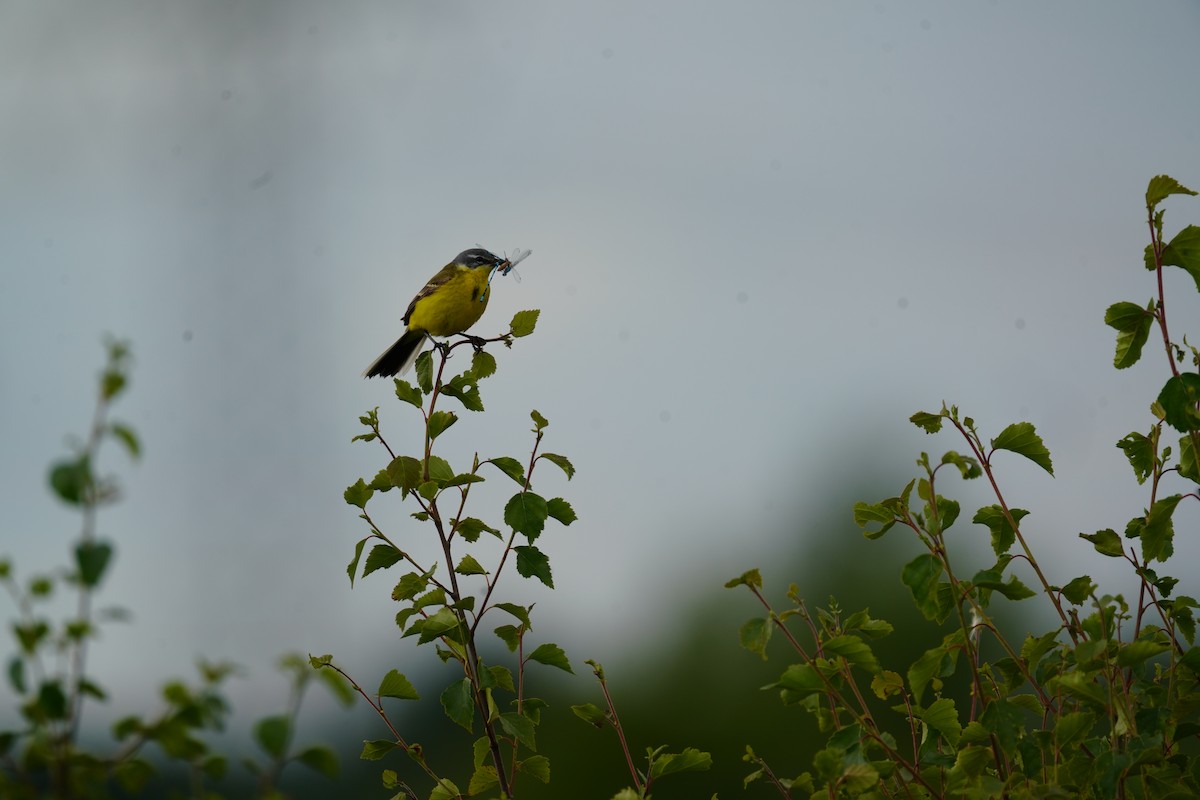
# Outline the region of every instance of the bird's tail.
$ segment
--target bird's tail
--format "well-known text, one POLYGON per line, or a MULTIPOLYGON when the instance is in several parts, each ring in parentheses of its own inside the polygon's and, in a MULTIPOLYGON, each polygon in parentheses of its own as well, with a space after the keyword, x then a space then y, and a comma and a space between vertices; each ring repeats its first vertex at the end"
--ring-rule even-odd
POLYGON ((427 335, 424 331, 407 330, 401 338, 382 354, 364 371, 363 376, 369 378, 377 376, 390 377, 404 374, 413 366, 421 350, 427 335))

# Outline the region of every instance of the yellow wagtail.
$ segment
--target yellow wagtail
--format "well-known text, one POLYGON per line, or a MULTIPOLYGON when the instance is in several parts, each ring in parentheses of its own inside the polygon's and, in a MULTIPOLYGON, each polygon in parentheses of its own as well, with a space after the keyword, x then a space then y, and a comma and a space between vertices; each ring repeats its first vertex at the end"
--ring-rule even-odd
POLYGON ((400 339, 374 361, 363 373, 364 377, 403 375, 415 362, 427 338, 431 336, 443 337, 466 331, 479 320, 486 308, 490 293, 490 281, 495 270, 509 267, 511 262, 484 249, 474 248, 462 252, 430 279, 411 301, 403 317, 407 329, 400 339))

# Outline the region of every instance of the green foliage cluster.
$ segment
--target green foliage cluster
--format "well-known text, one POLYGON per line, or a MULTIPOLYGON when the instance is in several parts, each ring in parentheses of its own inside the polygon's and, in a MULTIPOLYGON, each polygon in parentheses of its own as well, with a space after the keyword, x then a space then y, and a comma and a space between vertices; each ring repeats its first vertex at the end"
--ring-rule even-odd
POLYGON ((896 527, 910 531, 926 550, 903 567, 901 578, 925 620, 950 627, 943 640, 901 671, 886 669, 871 643, 894 632, 891 625, 863 610, 846 615, 835 601, 813 613, 793 585, 788 594, 791 606, 777 612, 767 600, 756 569, 727 584, 747 587, 768 613, 743 625, 741 644, 765 657, 768 642, 776 631, 799 658, 773 684, 783 703, 806 708, 828 740, 799 777, 787 780, 748 747, 745 758, 754 768, 745 782, 766 781, 784 798, 1038 798, 1053 797, 1177 799, 1200 797, 1200 652, 1194 647, 1196 598, 1175 592, 1179 580, 1159 572, 1174 550, 1174 513, 1185 499, 1198 500, 1197 437, 1200 432, 1200 353, 1184 339, 1177 344, 1169 333, 1163 290, 1163 267, 1180 266, 1200 284, 1200 228, 1192 224, 1164 242, 1162 201, 1174 194, 1197 194, 1164 175, 1150 181, 1145 201, 1151 240, 1144 265, 1156 275, 1158 292, 1145 306, 1124 301, 1109 307, 1104 320, 1118 332, 1114 365, 1121 370, 1138 361, 1153 329, 1159 329, 1171 374, 1151 407, 1155 419, 1147 433, 1134 432, 1117 442, 1149 496, 1146 508, 1123 527, 1079 534, 1102 556, 1124 560, 1138 581, 1136 598, 1105 592, 1086 574, 1057 585, 1047 578, 1021 527, 1029 512, 1008 504, 995 472, 997 455, 1014 452, 1053 474, 1050 453, 1031 423, 1014 423, 986 442, 973 420, 952 407, 914 414, 910 421, 931 435, 949 426, 965 443, 968 452, 948 451, 935 461, 923 452, 917 462, 919 473, 896 497, 856 505, 853 516, 869 539, 878 539, 896 527), (961 514, 960 503, 938 493, 943 469, 967 481, 985 477, 996 501, 977 510, 970 521, 988 530, 995 562, 979 570, 963 570, 963 541, 948 533, 961 514), (1042 598, 1057 624, 1044 632, 1024 634, 1003 630, 992 609, 999 597, 1012 602, 1042 598), (1013 569, 1020 563, 1035 580, 1032 588, 1013 569), (799 620, 803 635, 793 632, 792 620, 799 620), (1178 436, 1178 458, 1169 441, 1178 436))
MULTIPOLYGON (((16 608, 11 630, 16 647, 7 664, 7 680, 18 698, 20 727, 0 731, 0 799, 21 800, 46 797, 100 799, 155 790, 156 761, 182 764, 188 776, 188 798, 221 798, 214 787, 229 771, 228 759, 210 746, 205 735, 223 730, 231 711, 222 687, 237 670, 233 663, 199 660, 197 682, 170 680, 159 691, 161 710, 150 716, 126 715, 114 722, 112 751, 101 755, 80 742, 85 702, 106 702, 109 693, 87 670, 88 647, 105 623, 127 621, 130 612, 120 607, 96 607, 96 597, 115 560, 116 544, 97 535, 97 514, 121 497, 116 479, 96 469, 102 445, 113 440, 135 459, 141 455, 140 440, 131 427, 111 419, 111 406, 128 387, 131 357, 128 345, 113 340, 107 344, 107 363, 100 376, 96 406, 89 432, 71 455, 52 465, 47 481, 57 499, 81 514, 80 530, 66 567, 20 580, 11 557, 0 557, 0 581, 16 608), (64 619, 55 618, 55 600, 62 595, 73 609, 64 619), (150 745, 158 748, 158 760, 147 754, 150 745)), ((281 659, 280 667, 290 677, 290 701, 285 713, 260 720, 253 731, 263 753, 261 763, 247 757, 243 762, 257 777, 259 798, 282 798, 277 788, 282 769, 295 761, 332 778, 339 774, 335 752, 321 744, 293 750, 293 732, 304 691, 315 677, 306 660, 292 654, 281 659)), ((333 673, 316 676, 347 704, 354 697, 340 677, 333 673)))
MULTIPOLYGON (((438 407, 443 396, 455 399, 467 411, 483 412, 479 382, 494 375, 498 365, 484 345, 501 341, 505 346, 533 332, 540 312, 529 310, 516 313, 506 334, 490 339, 470 337, 437 345, 436 372, 434 349, 421 354, 416 363, 416 385, 396 378, 395 397, 422 414, 416 454, 398 454, 382 436, 377 407, 359 418, 367 430, 353 441, 376 442, 385 450, 389 461, 370 481, 360 479, 344 491, 345 502, 357 509, 369 532, 357 544, 347 570, 350 581, 397 566, 408 569, 398 578, 390 597, 400 605, 395 621, 402 637, 433 650, 439 660, 456 667, 456 676, 439 695, 440 704, 447 718, 475 737, 470 745, 470 780, 465 789, 433 767, 422 745, 403 736, 384 700, 413 701, 421 699, 411 680, 396 668, 386 672, 373 694, 364 688, 329 655, 311 657, 312 667, 342 673, 381 718, 391 738, 366 741, 360 757, 375 761, 398 751, 406 755, 432 785, 429 800, 483 796, 516 797, 518 777, 550 783, 550 761, 537 750, 537 730, 548 703, 528 692, 528 666, 536 664, 574 673, 565 651, 552 641, 530 646, 533 606, 499 600, 496 590, 510 565, 522 577, 555 588, 549 557, 539 544, 550 520, 567 527, 577 519, 572 507, 563 497, 546 497, 534 491, 533 474, 542 461, 554 465, 570 480, 576 471, 568 457, 541 449, 549 421, 536 410, 531 411, 533 442, 528 458, 474 455, 469 469, 460 471, 433 451, 440 438, 461 419, 456 412, 438 407), (367 507, 377 495, 394 491, 417 507, 410 518, 425 526, 426 536, 406 530, 402 537, 382 530, 367 507), (508 478, 518 486, 499 514, 503 526, 467 513, 473 486, 493 477, 508 478), (494 636, 513 657, 512 665, 487 663, 481 656, 482 638, 494 636), (448 378, 445 369, 453 349, 472 346, 471 366, 448 378), (498 542, 499 554, 489 558, 481 541, 485 534, 498 542), (423 561, 418 549, 431 543, 440 561, 423 561), (494 625, 489 632, 482 626, 486 616, 494 625)), ((607 700, 607 711, 590 704, 573 707, 574 714, 596 726, 612 725, 624 751, 635 786, 618 794, 617 798, 647 797, 655 780, 672 773, 708 768, 709 755, 692 750, 668 754, 663 747, 648 751, 645 772, 635 766, 600 665, 589 661, 607 700)), ((421 797, 396 769, 384 768, 380 778, 395 800, 421 797)))

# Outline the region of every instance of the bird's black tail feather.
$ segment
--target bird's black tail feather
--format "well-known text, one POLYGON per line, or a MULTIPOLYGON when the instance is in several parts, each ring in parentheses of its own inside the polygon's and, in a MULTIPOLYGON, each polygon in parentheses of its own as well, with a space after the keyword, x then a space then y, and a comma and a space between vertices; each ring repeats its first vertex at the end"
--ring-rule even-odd
POLYGON ((422 331, 408 330, 402 337, 380 356, 364 371, 363 376, 369 378, 378 376, 387 377, 402 375, 411 368, 420 352, 427 335, 422 331))

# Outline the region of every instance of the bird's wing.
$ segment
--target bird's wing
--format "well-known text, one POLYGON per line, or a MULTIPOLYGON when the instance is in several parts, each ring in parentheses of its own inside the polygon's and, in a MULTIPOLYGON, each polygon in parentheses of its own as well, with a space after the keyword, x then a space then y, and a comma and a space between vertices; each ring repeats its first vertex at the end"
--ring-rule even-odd
POLYGON ((431 294, 439 287, 443 285, 456 275, 459 270, 458 265, 451 263, 442 268, 439 272, 435 274, 417 294, 410 303, 403 317, 402 321, 407 325, 412 314, 418 302, 431 294))

